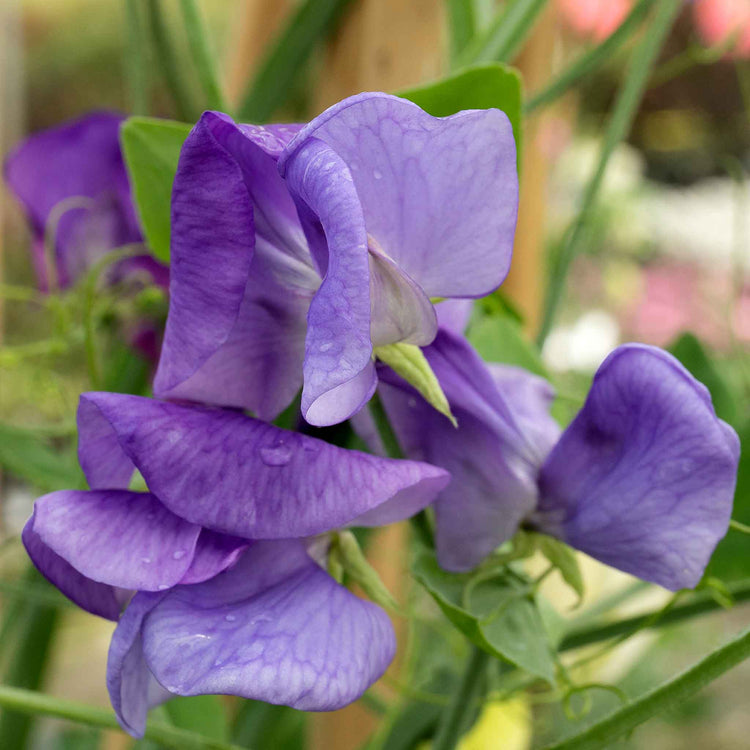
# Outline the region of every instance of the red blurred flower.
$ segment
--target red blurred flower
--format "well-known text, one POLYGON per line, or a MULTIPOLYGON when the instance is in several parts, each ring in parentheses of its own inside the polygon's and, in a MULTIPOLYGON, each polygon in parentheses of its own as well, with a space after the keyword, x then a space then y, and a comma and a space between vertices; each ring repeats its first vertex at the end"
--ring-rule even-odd
POLYGON ((625 18, 632 6, 632 0, 556 0, 558 8, 566 24, 578 35, 598 41, 602 41, 612 34, 619 26, 625 18))
POLYGON ((738 34, 736 41, 730 53, 734 57, 750 58, 750 0, 697 0, 694 4, 694 19, 699 35, 708 46, 715 46, 720 44, 734 33, 738 34))

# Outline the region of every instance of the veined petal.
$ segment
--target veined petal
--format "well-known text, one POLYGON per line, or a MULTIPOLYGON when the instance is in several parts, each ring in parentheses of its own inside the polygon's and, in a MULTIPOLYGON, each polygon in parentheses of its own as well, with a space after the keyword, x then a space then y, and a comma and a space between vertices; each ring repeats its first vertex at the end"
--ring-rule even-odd
POLYGON ((498 110, 467 111, 445 118, 434 118, 407 100, 380 93, 365 93, 341 101, 310 122, 289 145, 279 164, 283 175, 313 140, 323 141, 349 169, 363 213, 367 229, 391 259, 432 297, 481 297, 501 284, 509 269, 515 228, 518 199, 515 144, 507 116, 498 110))
MULTIPOLYGON (((119 129, 123 116, 110 112, 95 112, 73 121, 31 136, 10 154, 5 164, 6 181, 27 210, 36 238, 42 239, 49 220, 55 221, 55 256, 60 285, 64 287, 70 284, 90 262, 116 246, 142 240, 130 194, 129 185, 119 143, 119 129)), ((45 287, 48 282, 43 272, 39 279, 45 287)))
POLYGON ((540 479, 539 525, 574 547, 614 567, 673 590, 697 585, 713 550, 729 526, 740 446, 735 432, 716 417, 707 391, 669 354, 653 347, 631 344, 617 348, 599 368, 584 407, 564 433, 543 466, 540 479))
POLYGON ((306 421, 319 426, 330 425, 344 420, 359 410, 373 394, 376 382, 372 360, 370 282, 368 239, 361 207, 347 166, 334 151, 316 139, 307 139, 286 164, 286 181, 300 207, 311 246, 319 245, 319 237, 311 231, 313 213, 324 230, 328 249, 323 281, 310 305, 305 350, 302 411, 306 421))
MULTIPOLYGON (((135 396, 106 393, 83 394, 80 411, 88 417, 79 423, 80 453, 85 459, 88 449, 88 429, 99 435, 101 422, 108 423, 122 451, 141 472, 151 490, 166 507, 185 520, 216 531, 247 538, 278 538, 314 535, 349 524, 363 514, 400 497, 398 517, 403 519, 429 504, 448 481, 447 472, 427 464, 382 458, 344 449, 298 433, 286 431, 233 411, 181 406, 135 396)), ((90 484, 100 477, 87 474, 90 484)), ((81 463, 87 472, 88 460, 81 463)))
POLYGON ((31 528, 43 544, 84 576, 94 581, 125 589, 157 591, 178 584, 190 567, 201 528, 174 515, 152 495, 119 490, 74 491, 64 490, 45 495, 35 502, 31 528))
POLYGON ((31 560, 44 577, 72 601, 86 611, 110 620, 117 621, 123 606, 131 592, 119 590, 112 586, 94 581, 83 575, 45 544, 35 530, 36 509, 22 531, 22 541, 31 560))
POLYGON ((353 701, 380 677, 395 654, 395 637, 387 614, 374 604, 356 598, 314 563, 298 540, 254 543, 232 570, 200 585, 175 587, 146 617, 142 628, 144 653, 147 664, 160 683, 179 695, 231 694, 307 710, 335 710, 353 701))
POLYGON ((169 314, 162 354, 154 386, 156 395, 248 409, 271 420, 291 401, 300 386, 306 311, 318 280, 305 257, 304 238, 293 203, 276 169, 275 156, 295 130, 295 126, 278 126, 274 129, 235 125, 227 116, 209 112, 202 117, 184 144, 172 194, 172 261, 169 314))
POLYGON ((125 731, 136 737, 142 737, 145 731, 148 710, 171 698, 173 694, 163 688, 152 675, 144 659, 141 632, 143 619, 164 597, 165 593, 137 593, 131 601, 115 629, 110 645, 107 664, 107 686, 111 702, 119 722, 125 731))

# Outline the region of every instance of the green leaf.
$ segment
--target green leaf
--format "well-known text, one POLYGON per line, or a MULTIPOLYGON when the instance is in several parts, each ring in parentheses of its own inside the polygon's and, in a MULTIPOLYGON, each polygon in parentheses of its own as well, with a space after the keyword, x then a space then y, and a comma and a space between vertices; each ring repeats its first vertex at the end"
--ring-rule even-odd
POLYGON ((306 750, 306 713, 284 706, 272 705, 258 701, 246 700, 242 704, 233 725, 233 741, 244 748, 273 748, 273 750, 306 750))
POLYGON ((376 347, 374 351, 376 357, 386 364, 411 385, 439 412, 444 415, 457 427, 456 421, 450 410, 450 406, 440 384, 422 351, 418 346, 402 343, 397 343, 388 345, 376 347))
POLYGON ((535 346, 524 337, 521 327, 517 321, 505 315, 481 315, 469 325, 468 339, 486 361, 513 365, 518 366, 543 377, 548 377, 545 367, 535 346))
POLYGON ((512 125, 519 164, 522 144, 522 85, 520 73, 515 68, 499 63, 491 63, 474 66, 433 83, 398 92, 398 95, 413 102, 435 117, 445 117, 467 109, 479 109, 498 108, 507 115, 512 125))
POLYGON ((535 676, 543 678, 551 684, 555 683, 555 665, 545 626, 538 610, 523 584, 515 577, 499 570, 490 577, 485 577, 486 573, 454 574, 441 569, 432 551, 422 548, 415 559, 412 573, 433 597, 450 621, 474 644, 497 658, 510 662, 535 676))
POLYGON ((224 742, 229 741, 229 727, 227 713, 223 699, 217 695, 201 695, 188 697, 179 697, 172 699, 165 704, 165 710, 170 720, 175 726, 195 733, 200 735, 224 742))
POLYGON ((191 129, 190 125, 172 121, 141 117, 131 117, 121 127, 121 142, 140 220, 149 246, 155 256, 165 262, 169 262, 170 232, 170 213, 171 193, 181 148, 191 129))
POLYGON ((661 715, 677 707, 705 686, 750 656, 750 628, 713 652, 678 676, 645 694, 577 735, 551 746, 546 750, 597 750, 610 747, 612 743, 652 717, 661 715))
POLYGON ((332 541, 331 555, 335 557, 346 574, 361 587, 370 599, 384 608, 393 611, 398 611, 398 605, 374 568, 370 565, 362 551, 353 533, 345 530, 337 533, 332 541))
POLYGON ((0 466, 13 475, 26 479, 34 486, 46 490, 55 490, 63 488, 75 488, 83 486, 83 474, 78 466, 74 451, 54 450, 47 441, 34 434, 33 430, 0 423, 0 466))
POLYGON ((690 332, 684 332, 667 348, 685 367, 693 376, 707 387, 710 393, 717 416, 731 424, 736 424, 737 414, 736 402, 724 379, 713 363, 706 349, 698 338, 690 332))
POLYGON ((326 36, 345 7, 352 0, 303 0, 260 65, 257 73, 246 92, 239 108, 239 119, 245 122, 265 122, 285 102, 294 81, 313 50, 326 36))
POLYGON ((581 572, 575 552, 567 545, 549 536, 541 534, 537 539, 538 549, 560 573, 563 579, 575 592, 578 596, 580 603, 586 593, 581 572))

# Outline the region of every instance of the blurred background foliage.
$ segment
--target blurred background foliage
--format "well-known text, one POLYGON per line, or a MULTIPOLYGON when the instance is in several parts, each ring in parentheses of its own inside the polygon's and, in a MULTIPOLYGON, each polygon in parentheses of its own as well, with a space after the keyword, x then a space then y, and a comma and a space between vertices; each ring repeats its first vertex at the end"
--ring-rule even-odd
MULTIPOLYGON (((530 342, 539 330, 546 262, 556 259, 597 162, 602 136, 639 34, 607 55, 601 64, 555 102, 527 113, 521 218, 513 274, 499 295, 477 306, 469 332, 485 358, 517 364, 552 377, 559 391, 554 414, 565 424, 578 409, 595 367, 618 342, 636 340, 667 347, 710 389, 718 414, 736 428, 744 444, 734 517, 750 525, 750 189, 746 183, 750 160, 750 72, 747 61, 705 49, 686 5, 668 37, 628 137, 615 150, 571 266, 564 302, 540 353, 530 342)), ((2 493, 0 552, 0 666, 3 682, 107 707, 103 666, 112 625, 78 613, 27 566, 17 535, 37 493, 83 482, 76 464, 74 415, 79 392, 91 388, 86 360, 86 318, 93 315, 103 353, 105 390, 148 392, 149 364, 123 344, 133 320, 144 311, 163 321, 166 301, 153 289, 125 289, 90 299, 80 287, 67 294, 45 296, 35 291, 26 228, 18 208, 6 194, 1 207, 4 298, 0 302, 0 486, 2 493)), ((458 4, 439 0, 292 2, 288 0, 205 0, 199 4, 231 103, 257 120, 307 118, 337 99, 361 89, 402 90, 449 71, 448 9, 458 4)), ((401 633, 402 654, 374 693, 352 708, 312 720, 290 709, 219 698, 173 700, 156 718, 252 748, 301 748, 306 736, 313 747, 340 749, 359 747, 385 708, 387 712, 371 748, 414 748, 445 707, 452 678, 467 646, 419 591, 406 587, 399 566, 381 560, 383 577, 420 617, 401 633), (217 705, 230 720, 216 722, 217 705)), ((22 136, 96 109, 135 110, 128 86, 133 52, 126 30, 126 3, 109 0, 5 0, 0 11, 1 148, 3 156, 22 136)), ((642 632, 591 659, 576 672, 578 683, 609 683, 634 698, 698 658, 748 621, 741 605, 685 623, 642 632)), ((560 703, 542 690, 508 701, 500 690, 462 746, 463 750, 539 747, 592 723, 621 702, 615 692, 593 688, 560 703)), ((650 722, 616 747, 672 749, 688 747, 746 749, 750 725, 744 699, 750 668, 746 663, 674 711, 650 722)), ((521 49, 506 43, 504 54, 521 69, 529 105, 555 74, 603 40, 583 30, 567 2, 549 2, 521 49)), ((666 604, 667 594, 583 559, 587 596, 581 611, 555 578, 544 587, 545 596, 566 616, 596 618, 599 600, 622 601, 608 616, 627 617, 666 604)), ((66 750, 152 748, 157 745, 52 719, 33 721, 6 710, 0 714, 0 747, 66 750)), ((730 604, 727 587, 750 578, 747 538, 731 530, 719 548, 708 572, 721 581, 705 597, 730 604)), ((185 121, 198 115, 201 103, 172 97, 153 49, 146 47, 149 114, 185 121)), ((201 90, 176 2, 160 2, 176 50, 177 67, 185 92, 201 90)), ((490 31, 502 3, 480 0, 474 4, 480 31, 490 31)), ((461 59, 454 34, 454 59, 461 59)))

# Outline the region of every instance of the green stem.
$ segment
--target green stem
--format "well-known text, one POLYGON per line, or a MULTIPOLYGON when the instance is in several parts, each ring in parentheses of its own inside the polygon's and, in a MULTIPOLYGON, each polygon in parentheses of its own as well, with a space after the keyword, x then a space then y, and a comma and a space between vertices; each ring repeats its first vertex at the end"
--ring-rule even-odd
POLYGON ((457 67, 483 62, 506 62, 512 58, 522 46, 536 19, 547 4, 548 0, 511 0, 498 15, 485 34, 478 38, 466 48, 457 61, 457 67))
POLYGON ((451 60, 453 64, 472 40, 476 32, 477 22, 474 0, 446 0, 446 5, 449 22, 451 60))
POLYGON ((694 67, 702 65, 709 65, 719 61, 736 43, 737 35, 732 34, 713 47, 705 47, 694 44, 665 62, 654 71, 650 83, 652 88, 662 85, 685 73, 694 67))
POLYGON ((632 35, 639 27, 654 3, 654 0, 640 0, 619 27, 605 41, 582 54, 543 90, 530 96, 525 105, 525 112, 529 114, 540 107, 548 104, 560 97, 582 79, 597 69, 611 57, 632 35))
POLYGON ((731 518, 730 523, 730 528, 741 533, 750 535, 750 526, 742 523, 731 518))
POLYGON ((179 0, 188 43, 192 59, 195 66, 206 97, 207 108, 226 111, 227 107, 216 70, 215 57, 210 47, 204 23, 203 23, 195 0, 179 0))
MULTIPOLYGON (((722 609, 721 605, 707 591, 694 595, 692 601, 676 605, 656 619, 655 617, 661 610, 613 622, 572 631, 563 640, 559 648, 560 652, 579 648, 610 639, 638 630, 643 627, 658 628, 678 623, 699 615, 722 609)), ((750 601, 750 580, 743 580, 727 587, 735 604, 750 601)))
POLYGON ((152 38, 161 71, 176 108, 177 116, 184 121, 189 122, 194 121, 197 111, 193 104, 188 88, 182 76, 167 25, 164 19, 161 0, 147 0, 148 12, 152 38))
MULTIPOLYGON (((114 714, 108 710, 23 689, 0 684, 0 705, 5 709, 30 714, 39 714, 68 720, 86 725, 108 729, 120 729, 119 725, 114 714)), ((239 746, 207 737, 163 723, 149 722, 143 738, 175 750, 243 750, 239 746)))
POLYGON ((138 115, 146 115, 149 111, 147 60, 147 51, 144 44, 144 26, 139 7, 139 0, 125 0, 126 32, 126 45, 125 68, 130 97, 131 114, 138 115))
POLYGON ((431 745, 432 750, 453 750, 468 726, 481 694, 483 680, 490 657, 488 653, 472 645, 472 650, 466 663, 465 670, 452 697, 450 705, 439 721, 436 732, 431 745))
POLYGON ((657 5, 655 14, 642 41, 633 52, 629 69, 606 131, 597 167, 586 188, 578 215, 566 236, 553 267, 548 287, 540 330, 537 342, 541 349, 551 329, 564 293, 567 275, 571 264, 577 252, 605 174, 610 157, 629 131, 649 79, 650 73, 662 45, 682 6, 681 0, 661 0, 657 5))
POLYGON ((598 750, 606 747, 644 722, 656 715, 661 715, 681 704, 705 686, 750 656, 750 628, 728 643, 707 656, 675 678, 648 692, 628 705, 616 711, 578 735, 548 747, 547 750, 598 750))

